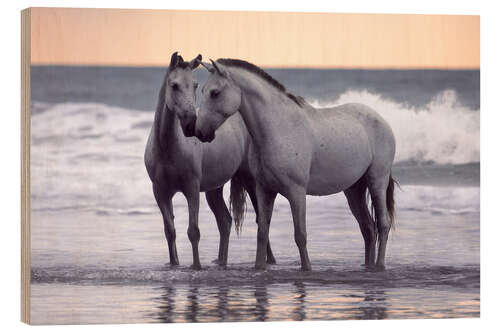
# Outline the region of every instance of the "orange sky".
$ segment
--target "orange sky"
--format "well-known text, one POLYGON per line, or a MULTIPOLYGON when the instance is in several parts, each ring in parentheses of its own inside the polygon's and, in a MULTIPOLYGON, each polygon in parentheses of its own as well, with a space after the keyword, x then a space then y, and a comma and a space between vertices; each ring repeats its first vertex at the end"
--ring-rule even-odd
POLYGON ((300 13, 146 10, 47 8, 31 8, 31 59, 33 64, 125 65, 142 66, 167 65, 172 52, 178 51, 186 58, 191 58, 200 53, 207 59, 220 57, 241 58, 261 66, 272 67, 413 68, 479 68, 480 63, 479 30, 479 16, 431 15, 300 13))

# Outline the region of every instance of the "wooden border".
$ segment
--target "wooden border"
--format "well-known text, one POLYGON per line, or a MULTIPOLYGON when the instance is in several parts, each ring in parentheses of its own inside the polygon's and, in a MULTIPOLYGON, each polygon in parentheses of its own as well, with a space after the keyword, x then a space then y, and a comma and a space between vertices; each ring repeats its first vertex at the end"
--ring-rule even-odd
POLYGON ((30 299, 31 295, 30 276, 31 269, 30 268, 30 211, 30 113, 30 79, 31 49, 31 12, 29 8, 21 12, 21 80, 21 321, 28 324, 30 323, 30 299))
POLYGON ((406 14, 250 11, 137 9, 70 8, 44 8, 36 7, 31 9, 31 25, 33 37, 31 48, 33 64, 44 65, 164 66, 168 66, 171 53, 178 51, 189 60, 201 53, 203 57, 244 59, 261 67, 309 68, 384 69, 394 68, 407 69, 477 69, 480 65, 480 17, 476 15, 434 15, 406 14))

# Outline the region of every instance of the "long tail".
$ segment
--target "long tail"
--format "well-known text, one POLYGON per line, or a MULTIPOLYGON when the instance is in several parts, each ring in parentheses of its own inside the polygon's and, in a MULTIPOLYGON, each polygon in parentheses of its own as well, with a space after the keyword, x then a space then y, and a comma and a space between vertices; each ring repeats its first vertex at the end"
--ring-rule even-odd
POLYGON ((395 207, 394 192, 395 184, 399 186, 399 183, 393 178, 391 174, 386 194, 386 203, 389 216, 390 229, 391 228, 392 230, 395 226, 395 207))
POLYGON ((236 174, 231 180, 230 195, 230 209, 232 212, 232 216, 235 223, 235 229, 238 236, 240 235, 244 218, 246 207, 246 196, 247 194, 245 188, 244 188, 242 179, 236 174))

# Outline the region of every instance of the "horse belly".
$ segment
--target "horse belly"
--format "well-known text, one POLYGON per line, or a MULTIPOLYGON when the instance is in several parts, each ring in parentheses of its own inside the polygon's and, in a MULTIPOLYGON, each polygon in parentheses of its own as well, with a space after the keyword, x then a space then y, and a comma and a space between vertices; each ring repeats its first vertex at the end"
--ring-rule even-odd
POLYGON ((313 171, 311 173, 307 188, 307 194, 319 196, 328 195, 341 192, 350 187, 365 174, 369 164, 365 163, 356 168, 347 169, 343 166, 333 165, 327 169, 313 171))
POLYGON ((327 195, 337 193, 343 191, 351 186, 365 174, 373 159, 369 141, 366 137, 360 133, 353 135, 355 133, 349 133, 344 136, 340 135, 330 142, 320 143, 314 156, 311 164, 309 181, 307 188, 307 193, 311 195, 327 195))
POLYGON ((219 162, 220 163, 208 165, 203 167, 203 172, 200 186, 200 190, 203 192, 212 190, 218 188, 222 186, 231 179, 238 169, 239 165, 235 163, 231 163, 219 162))

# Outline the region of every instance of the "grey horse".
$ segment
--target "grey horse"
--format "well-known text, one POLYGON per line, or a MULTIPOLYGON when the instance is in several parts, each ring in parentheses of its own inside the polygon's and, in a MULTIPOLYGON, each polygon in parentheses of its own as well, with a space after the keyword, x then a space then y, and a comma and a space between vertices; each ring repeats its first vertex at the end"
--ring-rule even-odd
MULTIPOLYGON (((220 235, 219 253, 216 262, 223 267, 227 264, 229 237, 232 223, 231 215, 223 199, 223 185, 231 179, 230 199, 237 232, 241 228, 247 191, 253 204, 256 209, 255 181, 249 169, 247 156, 249 148, 250 138, 241 117, 237 114, 220 127, 219 138, 211 143, 202 143, 194 136, 195 100, 197 84, 192 72, 201 63, 201 55, 186 63, 176 51, 172 56, 170 64, 160 89, 155 116, 146 147, 144 158, 147 171, 152 182, 154 195, 163 217, 164 230, 168 245, 171 266, 179 264, 176 246, 176 236, 172 198, 175 193, 182 192, 187 199, 189 214, 188 236, 193 250, 193 269, 201 269, 198 248, 200 233, 198 225, 199 201, 200 192, 206 192, 207 203, 215 216, 220 235)), ((267 263, 276 263, 269 244, 267 254, 267 263)))
POLYGON ((303 99, 286 91, 285 87, 260 68, 245 61, 234 59, 220 59, 204 66, 212 73, 203 88, 203 98, 200 111, 195 121, 196 135, 203 142, 211 141, 230 117, 237 113, 241 114, 252 139, 250 155, 250 167, 257 181, 258 227, 256 269, 266 269, 265 250, 268 243, 269 224, 277 192, 288 199, 292 211, 295 241, 299 249, 302 270, 312 270, 307 250, 306 215, 306 194, 321 196, 344 191, 350 208, 358 223, 365 242, 365 266, 384 270, 387 239, 394 220, 394 182, 391 172, 395 151, 395 138, 388 124, 377 112, 362 104, 346 104, 330 108, 315 109, 303 99), (367 204, 367 190, 370 195, 375 212, 371 214, 367 204), (378 240, 378 255, 375 263, 375 253, 378 240))

